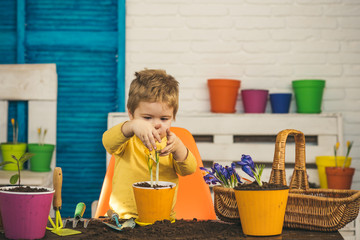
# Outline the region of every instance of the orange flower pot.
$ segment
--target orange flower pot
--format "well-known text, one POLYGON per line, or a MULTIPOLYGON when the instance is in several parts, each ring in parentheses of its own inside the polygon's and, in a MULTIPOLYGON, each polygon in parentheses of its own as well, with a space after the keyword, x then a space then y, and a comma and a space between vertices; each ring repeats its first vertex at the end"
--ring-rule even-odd
POLYGON ((268 190, 235 190, 235 197, 237 202, 241 224, 244 234, 254 236, 265 236, 280 235, 282 232, 289 190, 290 189, 268 190))
POLYGON ((241 81, 240 80, 224 79, 208 79, 208 85, 210 97, 211 112, 218 113, 235 113, 236 109, 235 108, 241 81))
POLYGON ((331 189, 351 189, 352 180, 355 170, 355 168, 351 168, 333 167, 326 167, 326 172, 328 188, 331 189))
POLYGON ((160 188, 151 188, 135 186, 136 183, 133 184, 133 189, 138 213, 138 217, 137 221, 146 224, 153 223, 156 221, 167 220, 171 220, 170 218, 173 202, 175 191, 176 184, 169 182, 159 181, 158 185, 164 185, 168 187, 160 188))
MULTIPOLYGON (((334 156, 316 156, 316 163, 318 171, 319 176, 320 186, 321 188, 326 189, 328 188, 327 178, 325 170, 326 167, 335 167, 336 165, 334 156)), ((343 166, 345 160, 345 156, 337 156, 338 167, 339 166, 343 166)), ((349 167, 351 164, 352 158, 350 157, 348 157, 345 167, 349 167)))

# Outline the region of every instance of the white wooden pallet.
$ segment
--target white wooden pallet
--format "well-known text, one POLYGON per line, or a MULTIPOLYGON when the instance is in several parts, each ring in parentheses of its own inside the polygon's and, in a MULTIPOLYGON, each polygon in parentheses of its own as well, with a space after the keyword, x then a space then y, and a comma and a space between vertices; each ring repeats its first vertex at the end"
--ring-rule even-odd
MULTIPOLYGON (((294 129, 302 131, 306 137, 310 136, 314 139, 318 139, 316 143, 310 143, 306 145, 306 157, 307 169, 309 176, 309 181, 319 184, 319 180, 315 163, 315 157, 322 155, 332 155, 333 145, 338 141, 342 141, 343 136, 342 129, 342 119, 341 115, 336 113, 330 114, 225 114, 203 113, 198 113, 194 114, 179 114, 172 125, 186 128, 193 134, 196 140, 201 157, 204 162, 217 162, 223 165, 229 165, 233 162, 239 161, 242 154, 247 154, 252 156, 255 163, 267 163, 268 166, 264 172, 264 179, 268 179, 270 175, 271 165, 273 160, 275 145, 275 137, 280 130, 289 129, 294 129), (234 142, 235 137, 246 139, 246 142, 234 142), (272 136, 269 142, 265 139, 272 136), (200 141, 205 138, 205 142, 200 141), (213 141, 208 142, 209 139, 213 141)), ((286 150, 286 164, 290 166, 286 170, 287 177, 291 176, 295 159, 295 147, 294 143, 287 143, 286 150)), ((129 119, 127 113, 109 113, 108 118, 108 128, 129 119)))
MULTIPOLYGON (((0 142, 6 142, 8 129, 8 101, 28 101, 28 143, 34 143, 38 142, 38 136, 37 129, 40 127, 48 130, 46 138, 46 142, 52 144, 56 144, 57 102, 57 81, 56 64, 6 64, 0 66, 0 81, 1 85, 0 90, 0 142)), ((22 180, 22 184, 48 186, 52 186, 52 173, 36 173, 28 171, 24 171, 22 180)), ((8 184, 9 171, 0 170, 0 184, 8 184)), ((56 152, 55 150, 51 164, 52 170, 56 164, 56 152)), ((0 162, 2 160, 0 155, 0 162)))

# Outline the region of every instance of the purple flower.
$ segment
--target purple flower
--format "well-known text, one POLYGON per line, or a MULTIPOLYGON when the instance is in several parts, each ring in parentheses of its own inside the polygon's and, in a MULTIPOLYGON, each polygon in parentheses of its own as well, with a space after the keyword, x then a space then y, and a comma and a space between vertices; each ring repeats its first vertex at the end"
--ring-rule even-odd
POLYGON ((247 155, 243 154, 240 162, 238 162, 236 163, 242 166, 242 170, 247 174, 252 177, 254 177, 252 170, 256 170, 255 169, 254 163, 250 155, 247 155))
POLYGON ((205 172, 204 177, 205 182, 208 184, 213 184, 220 183, 222 186, 227 187, 235 187, 239 181, 241 184, 241 179, 239 175, 236 172, 235 168, 236 164, 232 164, 231 167, 227 166, 223 167, 223 166, 217 163, 215 163, 213 167, 212 166, 211 171, 205 168, 201 167, 199 168, 205 172))

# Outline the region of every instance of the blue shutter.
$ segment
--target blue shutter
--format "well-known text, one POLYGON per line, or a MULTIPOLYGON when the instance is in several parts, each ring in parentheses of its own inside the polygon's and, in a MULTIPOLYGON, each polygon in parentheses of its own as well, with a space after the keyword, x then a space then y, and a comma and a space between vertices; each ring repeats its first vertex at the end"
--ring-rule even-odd
POLYGON ((0 57, 0 64, 9 64, 16 63, 16 15, 16 1, 12 0, 2 0, 0 3, 0 57))
MULTIPOLYGON (((0 64, 11 64, 20 63, 17 55, 18 43, 18 36, 23 34, 23 29, 18 32, 18 26, 20 22, 18 18, 17 12, 22 5, 21 0, 19 5, 17 1, 11 0, 1 0, 0 5, 0 64)), ((27 142, 27 111, 28 109, 27 102, 21 101, 9 101, 8 122, 8 138, 7 136, 9 142, 13 141, 13 137, 12 126, 10 120, 12 118, 16 119, 17 123, 18 121, 19 129, 18 142, 27 142)))
POLYGON ((62 199, 63 203, 61 213, 63 217, 73 216, 77 202, 84 201, 88 207, 84 217, 90 217, 91 202, 98 199, 106 169, 105 151, 101 143, 102 133, 107 129, 107 113, 115 111, 124 111, 125 105, 125 82, 124 78, 125 60, 125 0, 28 0, 8 1, 1 0, 0 6, 7 10, 0 13, 0 26, 1 30, 0 37, 7 39, 6 45, 0 45, 1 63, 10 63, 21 62, 23 57, 24 63, 56 63, 58 76, 57 136, 57 166, 61 167, 63 171, 62 199), (21 25, 16 28, 16 17, 25 23, 26 28, 17 33, 21 25), (24 44, 15 41, 19 35, 24 38, 24 44), (25 16, 18 16, 24 13, 22 7, 25 11, 25 16))

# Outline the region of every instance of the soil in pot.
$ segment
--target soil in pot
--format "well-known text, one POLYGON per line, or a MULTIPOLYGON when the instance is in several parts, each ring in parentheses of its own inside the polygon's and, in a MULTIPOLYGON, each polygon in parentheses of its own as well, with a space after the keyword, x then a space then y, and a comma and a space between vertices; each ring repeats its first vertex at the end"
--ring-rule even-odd
POLYGON ((159 184, 153 184, 153 186, 151 186, 151 184, 147 182, 140 182, 135 184, 134 185, 134 186, 148 188, 152 188, 156 189, 160 188, 164 188, 168 187, 172 188, 172 186, 159 184))
POLYGON ((19 187, 15 187, 10 189, 6 189, 3 191, 16 192, 47 192, 50 190, 43 188, 32 188, 28 186, 21 186, 19 187))
POLYGON ((260 187, 256 181, 253 182, 249 184, 237 184, 239 185, 234 188, 236 190, 261 190, 282 189, 288 189, 289 187, 285 185, 281 185, 272 183, 262 182, 263 184, 264 185, 260 187))

